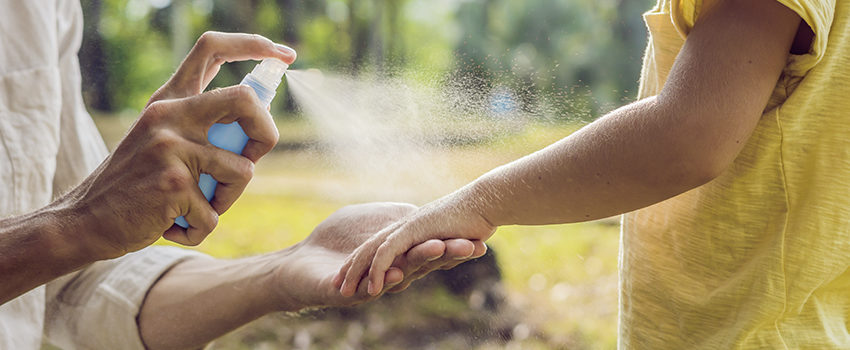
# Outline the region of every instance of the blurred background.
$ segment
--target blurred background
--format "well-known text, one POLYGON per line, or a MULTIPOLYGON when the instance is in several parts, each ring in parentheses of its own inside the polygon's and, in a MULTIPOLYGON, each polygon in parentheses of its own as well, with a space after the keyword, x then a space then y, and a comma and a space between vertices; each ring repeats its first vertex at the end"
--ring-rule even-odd
MULTIPOLYGON (((84 41, 80 53, 86 102, 110 148, 115 146, 155 89, 165 82, 200 35, 209 30, 257 33, 297 49, 298 59, 291 70, 318 69, 356 80, 392 79, 454 89, 458 84, 478 91, 470 97, 498 107, 507 104, 520 112, 522 122, 508 128, 482 129, 487 135, 439 145, 440 166, 452 172, 437 185, 418 192, 348 191, 360 185, 321 148, 321 130, 305 116, 284 83, 271 108, 281 132, 281 144, 257 166, 255 179, 237 204, 222 217, 218 229, 198 249, 218 257, 237 257, 281 249, 307 236, 315 225, 340 206, 367 201, 400 200, 420 205, 445 194, 489 170, 556 141, 608 111, 634 100, 647 33, 641 15, 652 6, 652 0, 307 0, 82 0, 85 22, 84 41)), ((454 271, 433 275, 404 293, 353 309, 316 311, 299 315, 270 315, 217 341, 212 348, 229 349, 465 349, 604 349, 616 347, 618 219, 614 218, 584 224, 502 228, 488 244, 494 253, 454 271)), ((255 63, 226 64, 210 87, 237 84, 255 63)))

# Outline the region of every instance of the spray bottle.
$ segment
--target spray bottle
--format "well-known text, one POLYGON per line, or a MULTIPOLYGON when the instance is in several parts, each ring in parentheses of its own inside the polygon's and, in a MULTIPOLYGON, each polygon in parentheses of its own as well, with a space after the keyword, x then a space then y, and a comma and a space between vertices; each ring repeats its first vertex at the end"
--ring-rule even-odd
MULTIPOLYGON (((261 103, 268 107, 275 95, 282 78, 288 68, 287 64, 277 59, 269 58, 256 65, 252 72, 246 75, 240 84, 249 86, 253 88, 261 103)), ((235 153, 241 154, 249 138, 236 121, 228 124, 215 123, 207 133, 209 142, 215 146, 235 153)), ((210 201, 214 194, 218 182, 208 174, 200 174, 199 186, 206 199, 210 201)), ((174 220, 176 224, 184 228, 189 228, 188 222, 181 216, 174 220)))

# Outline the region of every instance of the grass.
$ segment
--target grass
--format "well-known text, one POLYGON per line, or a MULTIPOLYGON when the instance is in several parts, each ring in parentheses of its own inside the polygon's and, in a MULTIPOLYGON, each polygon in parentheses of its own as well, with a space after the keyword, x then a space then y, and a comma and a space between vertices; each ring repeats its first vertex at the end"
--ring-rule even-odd
MULTIPOLYGON (((479 349, 519 348, 524 349, 576 348, 583 349, 607 349, 616 347, 618 225, 613 219, 581 224, 501 228, 487 244, 494 249, 503 279, 502 287, 511 311, 508 341, 474 340, 476 329, 490 325, 487 314, 476 313, 465 299, 450 295, 442 288, 415 290, 349 312, 345 310, 306 315, 300 318, 278 315, 266 317, 221 339, 215 348, 228 349, 279 348, 283 347, 302 348, 375 349, 405 347, 418 349, 472 347, 479 349), (412 329, 422 334, 430 324, 472 324, 470 330, 452 333, 452 328, 432 328, 434 334, 421 344, 392 338, 412 329), (415 307, 399 312, 405 295, 418 296, 415 307), (374 322, 391 324, 374 332, 374 322)), ((341 206, 358 202, 386 200, 385 191, 348 191, 353 185, 349 177, 317 150, 307 149, 272 152, 257 165, 255 177, 243 196, 220 220, 220 224, 207 240, 195 249, 220 257, 235 257, 262 253, 284 248, 306 237, 315 225, 341 206)), ((492 168, 550 144, 575 130, 575 125, 546 125, 530 124, 508 136, 481 143, 445 148, 446 164, 457 176, 443 185, 441 191, 448 192, 492 168)), ((278 121, 283 143, 302 143, 314 134, 309 124, 296 120, 278 121)), ((109 145, 114 145, 133 120, 126 118, 95 118, 109 145)), ((408 198, 416 204, 421 204, 444 193, 430 193, 408 198)))

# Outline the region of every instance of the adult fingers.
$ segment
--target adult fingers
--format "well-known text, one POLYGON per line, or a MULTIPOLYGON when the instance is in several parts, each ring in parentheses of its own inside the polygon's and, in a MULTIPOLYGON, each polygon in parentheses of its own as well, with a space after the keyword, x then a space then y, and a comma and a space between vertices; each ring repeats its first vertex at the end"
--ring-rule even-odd
POLYGON ((451 239, 444 241, 446 245, 446 254, 447 260, 466 260, 470 258, 473 254, 475 250, 475 246, 470 240, 464 239, 451 239))
MULTIPOLYGON (((249 139, 244 148, 242 154, 245 157, 256 163, 258 161, 265 155, 269 153, 274 147, 276 143, 264 142, 252 139, 249 139)), ((274 140, 277 140, 279 138, 278 133, 276 128, 275 130, 274 140)))
POLYGON ((217 73, 221 65, 226 62, 249 60, 260 60, 266 58, 276 58, 290 65, 296 58, 296 52, 287 46, 277 44, 266 38, 256 34, 212 32, 203 33, 168 83, 173 95, 167 98, 177 98, 195 95, 203 91, 217 73))
POLYGON ((472 259, 481 257, 486 254, 488 248, 485 242, 481 240, 473 240, 472 243, 473 243, 475 248, 473 253, 472 255, 472 259))
POLYGON ((189 164, 196 164, 199 172, 211 175, 218 183, 210 204, 218 214, 224 213, 236 200, 242 193, 253 176, 254 163, 246 158, 216 147, 210 144, 204 145, 195 145, 194 159, 189 164))
POLYGON ((181 126, 180 131, 186 138, 198 143, 207 143, 206 133, 214 123, 229 123, 237 121, 245 133, 250 139, 243 154, 247 153, 246 157, 255 162, 263 155, 272 149, 277 142, 279 135, 271 116, 266 108, 260 105, 255 93, 250 87, 238 85, 206 92, 197 96, 176 100, 159 101, 152 104, 147 108, 165 109, 170 116, 170 121, 181 126))
POLYGON ((391 268, 387 270, 385 277, 386 285, 386 290, 393 288, 404 280, 404 272, 400 269, 395 267, 391 267, 391 268))
POLYGON ((397 285, 393 288, 386 288, 391 292, 395 292, 403 290, 413 281, 433 270, 433 268, 426 267, 433 262, 442 260, 445 256, 446 246, 443 240, 433 239, 417 245, 412 248, 405 254, 397 257, 392 264, 391 269, 398 268, 404 273, 404 279, 397 285))
MULTIPOLYGON (((415 246, 408 251, 404 256, 403 259, 397 259, 397 261, 401 260, 403 266, 400 266, 405 273, 407 275, 419 269, 424 265, 428 263, 439 259, 445 255, 447 246, 444 241, 436 239, 432 239, 415 246)), ((398 266, 395 262, 393 266, 398 266)))
POLYGON ((199 245, 216 226, 218 222, 218 215, 206 200, 195 184, 195 190, 190 193, 188 200, 188 207, 186 211, 183 215, 189 224, 189 229, 184 229, 176 225, 174 225, 163 234, 164 238, 183 245, 192 246, 199 245))
POLYGON ((486 253, 487 249, 486 245, 483 241, 479 240, 474 240, 469 242, 471 242, 473 246, 472 254, 465 257, 459 255, 452 259, 447 259, 438 266, 434 268, 436 268, 444 270, 448 270, 453 268, 460 264, 461 264, 470 260, 476 259, 482 256, 486 253))
POLYGON ((435 257, 433 253, 424 259, 418 256, 423 256, 423 253, 417 253, 416 250, 421 248, 425 243, 421 244, 412 248, 406 255, 413 268, 405 269, 405 277, 403 282, 388 291, 392 293, 396 293, 404 290, 413 282, 438 269, 448 269, 468 260, 471 259, 475 251, 475 244, 471 241, 464 239, 450 239, 444 241, 433 239, 426 243, 434 241, 440 242, 445 253, 435 257))

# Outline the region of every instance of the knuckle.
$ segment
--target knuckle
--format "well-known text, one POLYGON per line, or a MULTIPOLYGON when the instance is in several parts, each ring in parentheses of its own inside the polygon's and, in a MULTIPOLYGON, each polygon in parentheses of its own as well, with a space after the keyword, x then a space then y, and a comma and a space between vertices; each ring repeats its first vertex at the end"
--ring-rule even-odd
MULTIPOLYGON (((270 129, 272 133, 270 141, 270 147, 273 148, 275 144, 279 142, 280 135, 279 131, 276 126, 272 125, 274 126, 270 129)), ((270 148, 269 151, 271 150, 270 148)))
POLYGON ((161 122, 164 116, 168 115, 169 104, 167 102, 159 100, 151 103, 145 108, 139 121, 140 124, 148 126, 161 122))
POLYGON ((150 140, 151 150, 155 155, 160 157, 178 147, 181 141, 179 137, 176 134, 169 130, 160 129, 152 133, 150 140))
POLYGON ((209 49, 213 42, 215 42, 219 34, 218 32, 212 31, 206 31, 200 36, 196 43, 196 47, 201 50, 209 49))
POLYGON ((187 238, 185 243, 184 244, 184 245, 189 246, 198 246, 202 241, 202 239, 192 237, 191 235, 187 235, 187 238))
POLYGON ((190 232, 187 232, 186 238, 188 246, 196 246, 202 243, 218 224, 218 216, 211 208, 208 215, 205 215, 201 218, 191 222, 192 228, 190 232))
POLYGON ((190 188, 191 181, 189 181, 189 176, 181 169, 177 167, 171 167, 161 172, 158 181, 158 187, 161 192, 182 192, 190 188))
POLYGON ((216 32, 214 31, 205 31, 205 32, 201 34, 198 40, 198 42, 204 42, 210 40, 210 37, 216 34, 216 32))
POLYGON ((256 101, 257 97, 254 91, 251 87, 244 85, 237 85, 232 88, 232 96, 236 101, 237 106, 243 108, 249 107, 253 107, 253 105, 256 101))
POLYGON ((382 256, 386 254, 390 253, 391 248, 389 242, 390 241, 385 241, 379 245, 376 251, 376 255, 380 255, 382 256))
POLYGON ((250 36, 251 39, 256 41, 264 43, 270 41, 261 35, 254 33, 253 32, 250 36))
POLYGON ((187 246, 196 246, 202 243, 215 226, 210 227, 208 220, 204 220, 200 223, 192 223, 193 227, 193 232, 187 235, 187 246))
POLYGON ((246 183, 250 181, 253 177, 254 173, 254 163, 246 158, 240 156, 238 163, 237 161, 238 166, 237 170, 239 177, 242 181, 246 183))
POLYGON ((201 235, 199 235, 198 244, 217 226, 219 217, 215 211, 208 208, 209 214, 203 222, 201 228, 201 235))
POLYGON ((229 88, 225 88, 217 87, 203 93, 202 95, 208 96, 212 99, 229 99, 233 98, 229 90, 229 88))
POLYGON ((418 208, 416 205, 408 203, 392 203, 397 215, 400 217, 404 217, 404 216, 413 212, 418 208))
POLYGON ((257 34, 251 34, 250 39, 256 43, 261 47, 269 50, 273 49, 274 43, 269 39, 261 35, 257 34))

